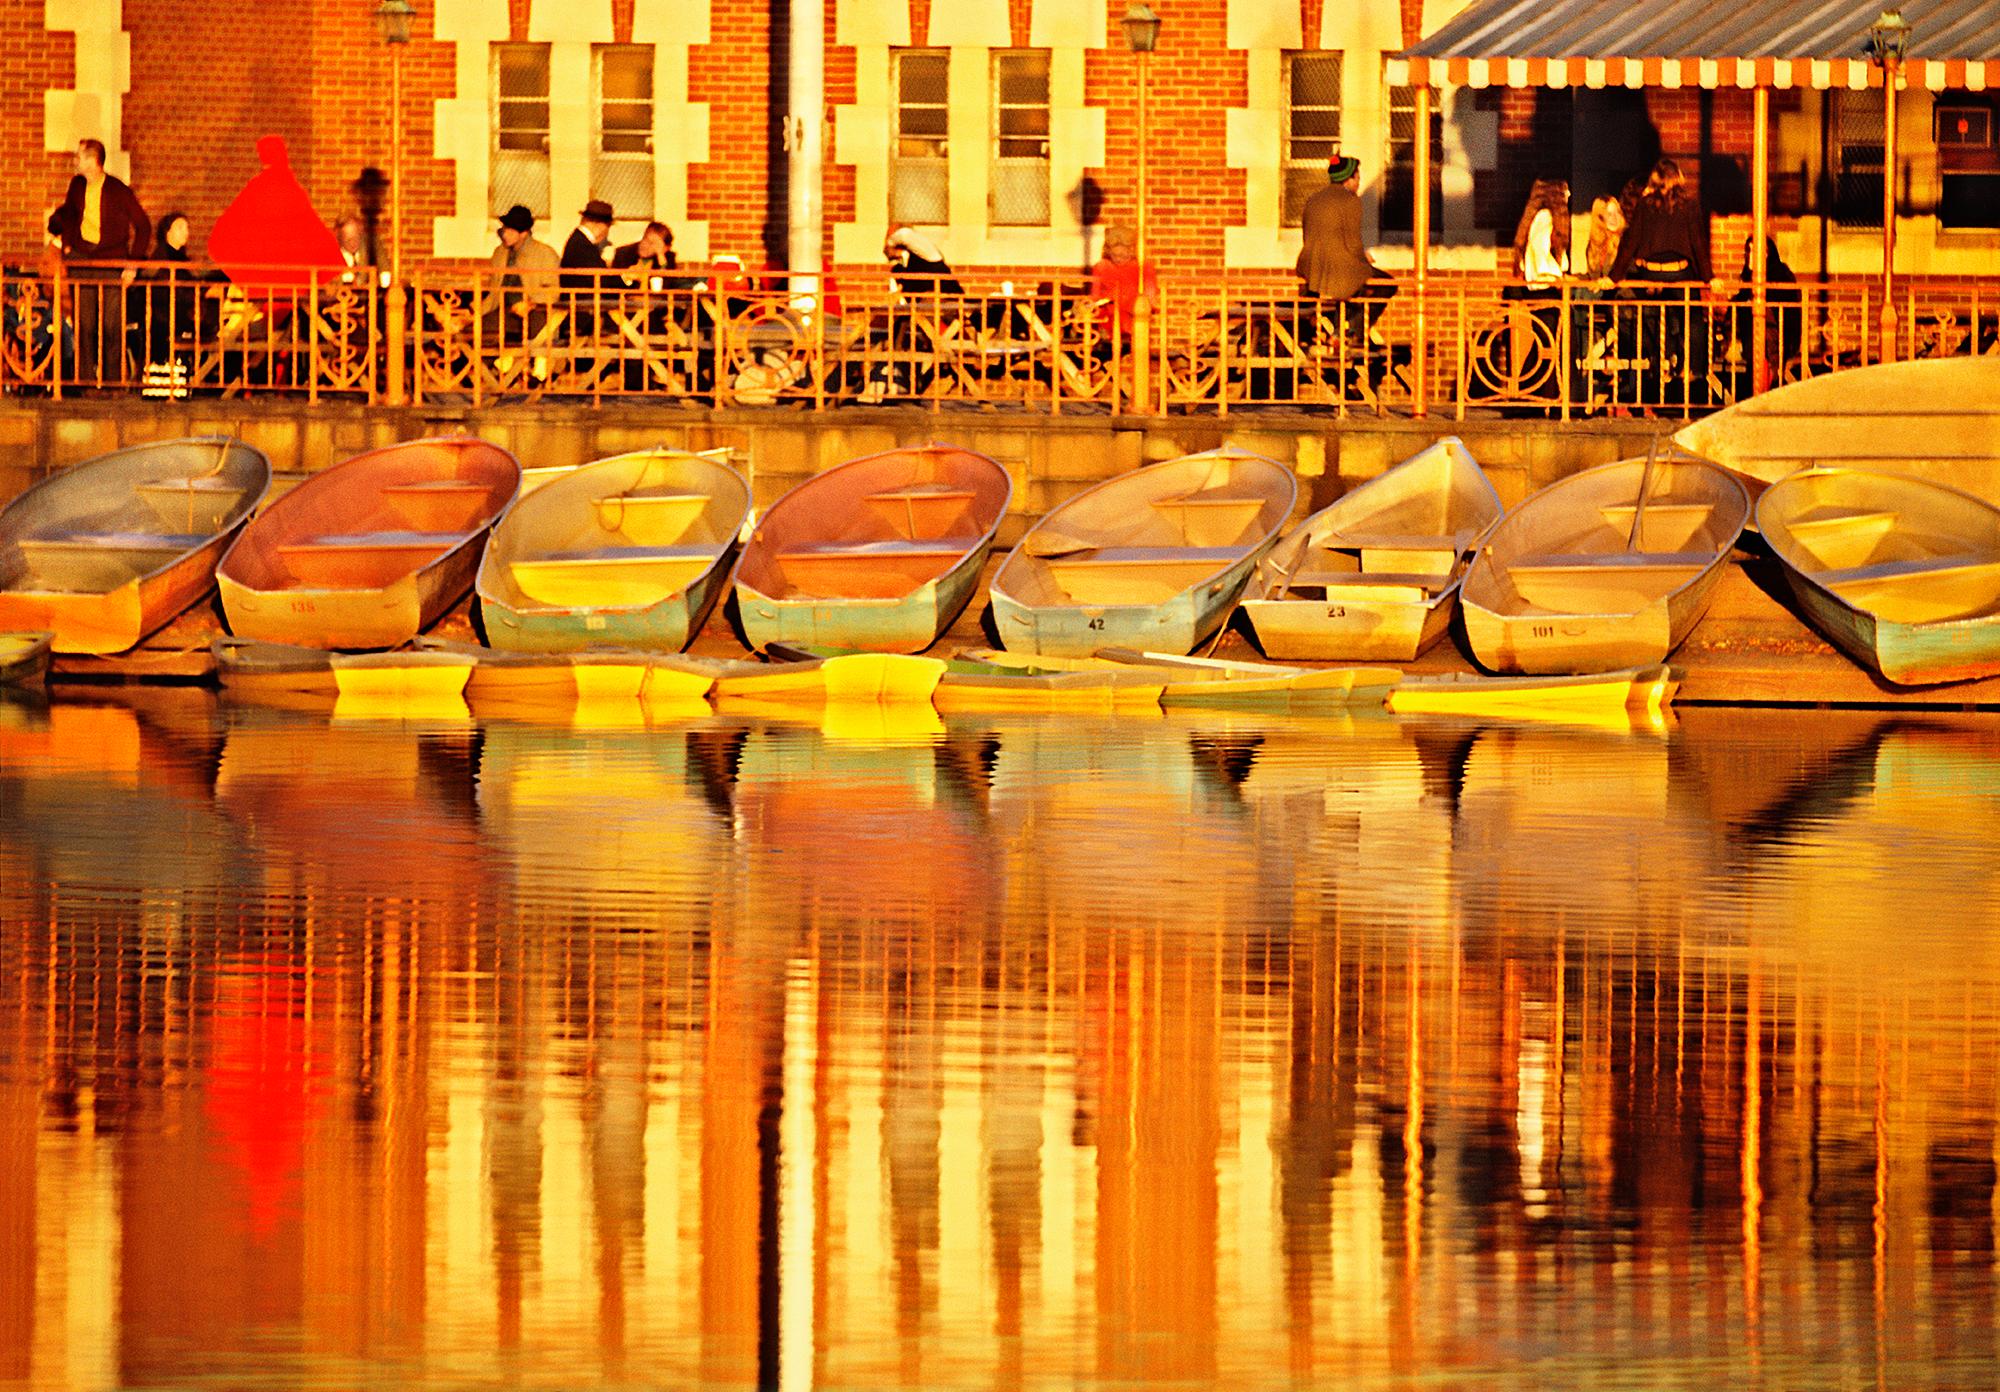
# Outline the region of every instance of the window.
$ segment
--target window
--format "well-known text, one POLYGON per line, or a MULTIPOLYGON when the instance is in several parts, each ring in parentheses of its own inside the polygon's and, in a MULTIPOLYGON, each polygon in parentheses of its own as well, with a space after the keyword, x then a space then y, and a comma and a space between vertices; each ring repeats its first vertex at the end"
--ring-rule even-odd
MULTIPOLYGON (((1384 175, 1380 205, 1380 226, 1385 231, 1413 232, 1416 141, 1415 87, 1393 87, 1390 91, 1388 160, 1384 175)), ((1444 159, 1442 102, 1439 94, 1434 93, 1430 115, 1430 222, 1434 231, 1441 227, 1443 216, 1442 175, 1444 159)))
POLYGON ((890 220, 894 224, 941 224, 948 221, 948 55, 942 51, 910 50, 895 54, 895 139, 891 154, 890 220))
POLYGON ((1948 91, 1939 93, 1933 115, 1941 189, 1936 213, 1941 227, 1989 228, 2000 227, 2000 143, 1996 143, 1995 99, 1987 93, 1948 91))
POLYGON ((652 218, 654 198, 653 133, 653 51, 650 46, 602 45, 593 48, 594 129, 590 197, 608 201, 621 218, 652 218))
POLYGON ((1283 226, 1299 226, 1304 202, 1327 183, 1327 163, 1340 152, 1342 55, 1337 52, 1291 53, 1284 59, 1285 129, 1282 156, 1284 176, 1281 222, 1283 226))
POLYGON ((549 168, 549 46, 545 44, 509 44, 493 45, 494 136, 489 187, 490 211, 497 217, 516 204, 525 205, 539 219, 550 215, 549 168))
POLYGON ((1007 52, 993 55, 994 121, 995 144, 989 195, 989 220, 992 225, 1047 226, 1050 214, 1049 134, 1050 130, 1049 64, 1047 52, 1007 52))
POLYGON ((1880 226, 1882 216, 1884 111, 1881 91, 1835 91, 1826 94, 1833 104, 1828 168, 1831 198, 1830 212, 1837 224, 1845 226, 1880 226))

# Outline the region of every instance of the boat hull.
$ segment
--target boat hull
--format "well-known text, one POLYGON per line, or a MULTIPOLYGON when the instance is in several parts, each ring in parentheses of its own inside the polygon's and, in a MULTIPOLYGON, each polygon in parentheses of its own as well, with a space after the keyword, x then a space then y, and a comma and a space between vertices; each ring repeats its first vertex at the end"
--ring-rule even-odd
POLYGON ((1458 584, 1454 584, 1429 605, 1344 599, 1339 602, 1295 599, 1243 601, 1242 606, 1261 650, 1272 659, 1411 661, 1431 648, 1445 633, 1457 608, 1458 584))
POLYGON ((997 589, 992 594, 995 624, 1003 645, 1012 651, 1047 656, 1090 656, 1102 648, 1117 647, 1186 654, 1212 638, 1229 616, 1262 552, 1260 547, 1196 590, 1184 591, 1165 604, 1145 606, 1026 605, 997 589))
POLYGON ((482 529, 421 570, 378 589, 315 588, 300 586, 269 590, 255 588, 219 574, 218 586, 230 631, 236 636, 264 642, 333 649, 375 649, 395 647, 414 638, 469 593, 486 532, 482 529))
POLYGON ((569 653, 596 647, 628 648, 656 652, 680 651, 701 630, 726 584, 729 555, 726 551, 713 568, 684 590, 653 605, 635 609, 536 610, 518 607, 483 594, 479 604, 488 639, 496 649, 520 652, 569 653))
POLYGON ((737 589, 738 616, 750 647, 759 651, 776 643, 902 654, 917 654, 936 642, 968 604, 991 551, 991 537, 960 560, 948 573, 897 599, 776 598, 739 581, 737 589))
POLYGON ((1809 623, 1858 665, 1876 672, 1886 681, 1899 686, 1928 686, 2000 675, 2000 614, 1951 621, 1920 624, 1892 623, 1851 605, 1787 565, 1785 573, 1789 587, 1809 623))
POLYGON ((0 633, 0 686, 25 686, 40 685, 45 682, 51 664, 53 635, 45 630, 31 633, 0 633))

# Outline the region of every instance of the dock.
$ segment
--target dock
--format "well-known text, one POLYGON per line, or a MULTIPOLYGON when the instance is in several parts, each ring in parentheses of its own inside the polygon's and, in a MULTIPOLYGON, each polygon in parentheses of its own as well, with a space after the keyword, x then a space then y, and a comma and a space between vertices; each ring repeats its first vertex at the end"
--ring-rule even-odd
MULTIPOLYGON (((1774 559, 1739 551, 1728 564, 1707 614, 1669 661, 1682 682, 1676 699, 1681 704, 1923 709, 1949 711, 2000 710, 2000 678, 1917 688, 1899 688, 1860 668, 1809 627, 1790 606, 1784 580, 1774 559)), ((215 677, 209 642, 224 633, 219 606, 212 598, 188 611, 132 652, 112 657, 58 656, 52 675, 57 682, 206 682, 215 677)), ((998 644, 987 617, 986 585, 1003 558, 998 552, 989 563, 977 598, 933 650, 939 655, 998 644)), ((701 655, 742 659, 749 654, 721 604, 688 650, 701 655)), ((1405 669, 1413 673, 1436 674, 1478 671, 1454 633, 1405 669)), ((1245 661, 1262 660, 1239 616, 1228 629, 1213 655, 1245 661)), ((430 631, 440 636, 479 641, 468 596, 430 631)), ((1298 663, 1303 666, 1349 665, 1333 663, 1298 663)))

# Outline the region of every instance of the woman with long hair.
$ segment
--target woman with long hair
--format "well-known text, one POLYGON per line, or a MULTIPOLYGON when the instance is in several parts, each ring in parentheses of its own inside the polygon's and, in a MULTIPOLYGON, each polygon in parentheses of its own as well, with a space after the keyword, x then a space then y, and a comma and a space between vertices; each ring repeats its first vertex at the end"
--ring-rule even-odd
POLYGON ((1641 353, 1646 366, 1628 375, 1633 391, 1625 398, 1652 405, 1672 395, 1666 388, 1677 385, 1681 401, 1692 399, 1706 383, 1709 325, 1699 300, 1700 288, 1709 281, 1708 220, 1677 161, 1665 156, 1655 164, 1629 218, 1612 267, 1612 279, 1627 285, 1626 297, 1654 303, 1654 308, 1641 310, 1641 353))
POLYGON ((1536 178, 1518 225, 1513 242, 1515 268, 1530 290, 1554 289, 1568 272, 1571 235, 1570 191, 1566 180, 1536 178))

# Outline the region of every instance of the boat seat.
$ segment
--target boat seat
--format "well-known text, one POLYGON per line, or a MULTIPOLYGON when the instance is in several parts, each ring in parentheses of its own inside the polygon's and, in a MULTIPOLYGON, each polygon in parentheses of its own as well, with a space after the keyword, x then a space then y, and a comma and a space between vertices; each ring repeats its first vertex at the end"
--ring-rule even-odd
POLYGON ((212 534, 81 533, 65 535, 20 538, 17 543, 26 564, 26 578, 17 586, 60 593, 96 593, 115 588, 139 576, 148 574, 175 558, 214 539, 212 534))
POLYGON ((1885 530, 1901 519, 1900 511, 1817 509, 1785 523, 1785 529, 1795 534, 1811 534, 1825 531, 1858 530, 1885 530))
POLYGON ((591 500, 599 523, 606 531, 620 533, 639 546, 668 546, 683 537, 713 501, 710 495, 674 490, 638 490, 599 497, 591 500))
POLYGON ((211 529, 218 529, 243 500, 245 491, 238 482, 218 477, 164 479, 136 485, 133 491, 143 499, 164 524, 179 524, 191 529, 198 523, 211 529))
POLYGON ((467 539, 462 532, 386 531, 331 535, 275 546, 275 554, 293 577, 303 584, 328 588, 370 588, 416 570, 467 539))
POLYGON ((1962 577, 1988 570, 2000 570, 2000 552, 1982 551, 1948 555, 1938 555, 1822 571, 1811 577, 1824 586, 1834 589, 1859 586, 1877 588, 1942 577, 1962 577))
POLYGON ((677 546, 609 546, 557 553, 509 562, 508 574, 522 594, 534 602, 563 609, 626 607, 655 603, 683 590, 713 566, 725 548, 719 544, 677 546))
POLYGON ((909 541, 938 540, 948 535, 966 520, 977 497, 973 490, 948 483, 916 484, 866 495, 862 500, 870 512, 887 524, 899 536, 909 541))
POLYGON ((896 598, 942 575, 966 555, 975 539, 962 538, 954 540, 829 543, 799 546, 777 553, 776 560, 789 587, 789 593, 779 597, 896 598))
POLYGON ((1115 547, 1045 559, 1070 602, 1087 606, 1146 605, 1163 603, 1205 581, 1244 556, 1242 547, 1115 547))
POLYGON ((1446 587, 1452 581, 1449 575, 1432 573, 1388 572, 1303 571, 1289 578, 1289 590, 1294 594, 1301 590, 1320 589, 1331 595, 1337 591, 1368 599, 1383 600, 1405 598, 1418 601, 1446 587))
POLYGON ((428 532, 471 529, 489 510, 492 490, 489 485, 470 480, 440 479, 382 485, 380 492, 392 513, 414 530, 428 532))
POLYGON ((1230 492, 1226 489, 1215 489, 1153 500, 1152 508, 1172 519, 1189 546, 1210 547, 1225 545, 1243 536, 1254 524, 1271 501, 1267 498, 1230 492))
POLYGON ((1325 549, 1357 552, 1363 571, 1410 574, 1418 572, 1447 575, 1454 569, 1460 556, 1474 535, 1470 529, 1457 532, 1432 534, 1354 533, 1343 532, 1330 535, 1321 544, 1325 549))
POLYGON ((1043 558, 1046 564, 1056 569, 1067 570, 1107 567, 1207 565, 1211 571, 1242 557, 1244 549, 1230 546, 1212 547, 1182 546, 1178 547, 1112 547, 1092 549, 1068 555, 1043 558))
POLYGON ((1520 557, 1505 565, 1505 569, 1514 574, 1584 574, 1661 572, 1703 568, 1715 560, 1715 553, 1706 551, 1659 552, 1618 551, 1599 553, 1561 553, 1520 557))
POLYGON ((1718 559, 1713 552, 1620 552, 1531 556, 1520 558, 1505 567, 1509 581, 1523 601, 1542 610, 1560 613, 1603 613, 1632 611, 1657 600, 1692 580, 1718 559))

